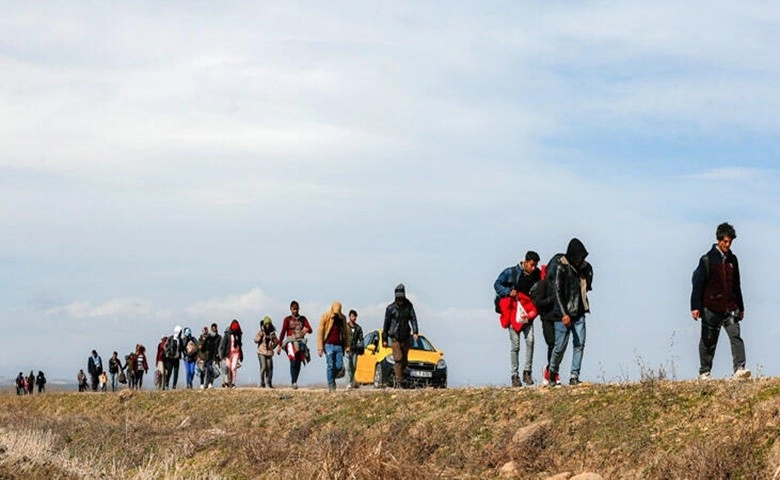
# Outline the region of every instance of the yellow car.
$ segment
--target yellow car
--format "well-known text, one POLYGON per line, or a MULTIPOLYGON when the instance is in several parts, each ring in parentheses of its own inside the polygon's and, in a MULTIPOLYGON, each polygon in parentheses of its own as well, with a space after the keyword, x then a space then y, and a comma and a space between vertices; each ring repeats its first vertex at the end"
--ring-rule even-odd
MULTIPOLYGON (((403 374, 401 386, 409 388, 428 386, 439 388, 447 388, 447 364, 443 358, 444 352, 436 349, 430 341, 423 335, 419 335, 416 342, 411 337, 408 355, 408 365, 403 374)), ((369 332, 364 338, 365 349, 363 354, 358 355, 355 376, 355 381, 360 384, 373 384, 375 388, 381 388, 386 385, 394 385, 394 360, 389 342, 387 347, 382 346, 384 332, 380 329, 369 332)))

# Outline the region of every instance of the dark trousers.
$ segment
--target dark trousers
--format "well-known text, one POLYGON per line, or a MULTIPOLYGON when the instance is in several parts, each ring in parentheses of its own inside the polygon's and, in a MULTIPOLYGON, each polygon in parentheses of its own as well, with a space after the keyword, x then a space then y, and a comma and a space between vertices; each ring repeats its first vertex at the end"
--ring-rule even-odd
POLYGON ((401 341, 393 339, 391 344, 394 360, 395 361, 394 366, 395 386, 400 386, 403 380, 403 375, 408 363, 408 353, 410 346, 410 340, 401 341))
POLYGON ((547 346, 547 366, 549 367, 550 362, 555 345, 555 322, 551 321, 543 320, 542 323, 543 335, 545 342, 547 346))
POLYGON ((261 385, 265 386, 267 382, 269 387, 272 386, 273 368, 273 356, 269 356, 258 354, 258 357, 260 365, 260 373, 261 385))
POLYGON ((97 374, 91 374, 91 387, 92 391, 97 391, 98 387, 99 379, 99 374, 95 373, 97 374))
POLYGON ((290 360, 290 367, 291 383, 297 384, 298 378, 300 373, 302 361, 297 359, 295 360, 290 360))
POLYGON ((746 361, 744 343, 740 335, 740 327, 739 322, 727 313, 716 313, 704 308, 704 314, 701 320, 701 337, 699 345, 700 365, 700 373, 706 373, 711 371, 716 348, 720 332, 721 326, 725 329, 730 341, 734 372, 740 368, 744 368, 746 361))
POLYGON ((172 375, 173 379, 171 388, 175 389, 178 382, 179 364, 179 359, 164 359, 164 365, 165 375, 163 388, 167 390, 172 375))

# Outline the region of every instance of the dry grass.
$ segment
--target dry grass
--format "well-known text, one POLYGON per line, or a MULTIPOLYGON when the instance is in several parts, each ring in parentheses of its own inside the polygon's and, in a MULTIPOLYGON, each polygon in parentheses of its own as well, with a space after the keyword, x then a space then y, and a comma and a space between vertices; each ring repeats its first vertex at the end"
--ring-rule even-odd
POLYGON ((117 395, 62 393, 28 397, 0 396, 0 478, 52 478, 189 479, 246 478, 319 479, 494 478, 505 463, 514 461, 522 478, 542 479, 560 472, 596 471, 606 478, 710 479, 771 478, 776 465, 767 464, 767 454, 780 432, 780 379, 739 382, 643 382, 636 384, 582 386, 558 389, 526 388, 522 389, 492 388, 404 391, 362 389, 331 394, 314 390, 264 390, 140 392, 117 395), (519 445, 512 441, 517 430, 539 420, 548 420, 550 426, 519 445))

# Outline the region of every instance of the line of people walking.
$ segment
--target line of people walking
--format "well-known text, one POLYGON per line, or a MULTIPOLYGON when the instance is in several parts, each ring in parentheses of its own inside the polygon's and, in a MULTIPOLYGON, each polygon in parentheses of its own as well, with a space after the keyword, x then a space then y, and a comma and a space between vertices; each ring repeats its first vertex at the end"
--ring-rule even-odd
MULTIPOLYGON (((180 361, 184 363, 186 388, 194 388, 195 376, 199 377, 201 390, 213 388, 215 379, 222 376, 222 387, 233 388, 237 385, 238 371, 244 363, 243 334, 239 321, 234 319, 220 336, 216 322, 204 328, 197 339, 189 327, 175 326, 171 336, 162 336, 157 348, 154 366, 155 388, 159 390, 177 389, 180 361)), ((274 388, 274 356, 284 352, 289 361, 290 382, 292 389, 297 389, 301 368, 312 360, 307 336, 314 331, 306 316, 301 315, 299 302, 293 300, 290 304, 290 314, 283 318, 281 328, 277 331, 270 316, 264 316, 253 339, 258 357, 261 388, 274 388)), ((355 376, 358 355, 364 351, 363 328, 357 323, 358 313, 352 308, 345 317, 340 301, 335 301, 320 319, 316 336, 316 353, 326 359, 326 380, 329 391, 336 390, 336 379, 347 376, 347 388, 359 388, 355 376)), ((115 350, 108 363, 109 380, 104 370, 102 359, 95 349, 86 362, 92 391, 106 391, 108 384, 113 392, 123 383, 134 389, 142 389, 144 376, 150 370, 145 346, 138 344, 133 352, 126 355, 123 363, 115 350)), ((401 378, 406 363, 411 338, 418 339, 417 321, 412 304, 406 297, 404 285, 400 284, 395 288, 395 300, 388 306, 385 317, 385 327, 394 353, 397 378, 401 378)), ((87 376, 82 369, 78 373, 79 391, 88 391, 87 376)))
POLYGON ((21 371, 15 379, 16 395, 32 395, 36 386, 39 394, 46 392, 45 391, 45 387, 47 380, 43 371, 39 371, 36 377, 31 369, 28 376, 25 376, 21 371))

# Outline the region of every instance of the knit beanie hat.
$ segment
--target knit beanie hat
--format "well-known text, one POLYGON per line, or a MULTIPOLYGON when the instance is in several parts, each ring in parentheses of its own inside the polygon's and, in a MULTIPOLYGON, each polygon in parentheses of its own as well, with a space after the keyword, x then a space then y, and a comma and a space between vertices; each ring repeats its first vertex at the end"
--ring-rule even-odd
POLYGON ((401 283, 395 287, 395 297, 396 299, 405 298, 405 286, 401 283))

